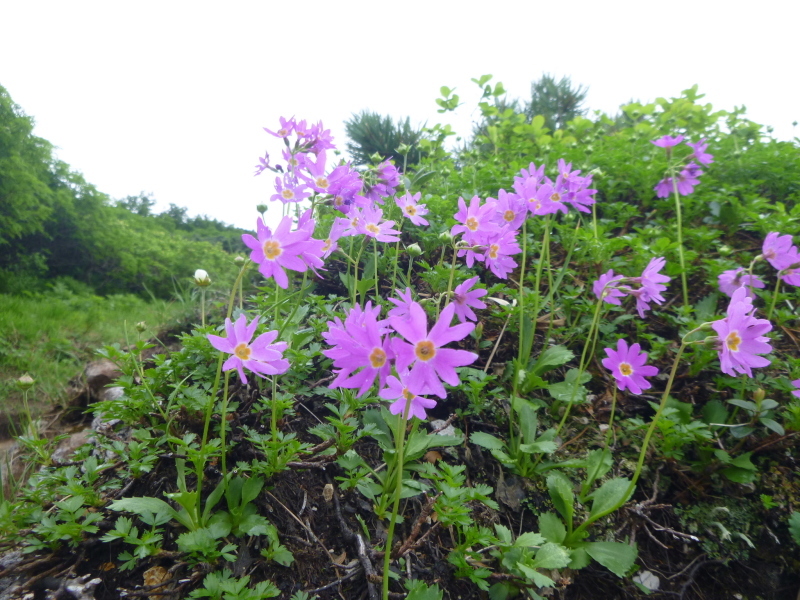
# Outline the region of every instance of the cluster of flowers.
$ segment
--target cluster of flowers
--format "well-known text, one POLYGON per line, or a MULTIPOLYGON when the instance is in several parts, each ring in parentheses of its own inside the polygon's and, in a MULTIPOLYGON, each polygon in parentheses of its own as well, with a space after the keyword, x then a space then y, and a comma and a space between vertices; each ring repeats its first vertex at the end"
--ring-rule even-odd
POLYGON ((644 312, 650 308, 649 302, 654 302, 660 306, 665 300, 661 293, 667 289, 664 283, 671 281, 669 277, 658 272, 664 267, 666 260, 662 257, 652 259, 639 277, 626 277, 616 274, 611 269, 593 283, 593 292, 600 299, 607 303, 621 306, 621 298, 631 295, 636 298, 636 305, 640 318, 644 318, 644 312), (635 284, 639 286, 636 290, 627 284, 635 284))
MULTIPOLYGON (((703 172, 697 163, 705 165, 713 163, 713 156, 706 152, 707 146, 706 140, 702 139, 698 142, 685 142, 694 151, 687 158, 690 162, 674 177, 667 177, 658 182, 654 188, 657 198, 667 198, 673 193, 673 189, 677 188, 678 194, 684 196, 692 193, 695 186, 699 184, 699 177, 703 172)), ((655 145, 666 149, 669 156, 671 148, 683 142, 684 135, 666 136, 650 142, 655 145)))
POLYGON ((282 173, 274 179, 276 193, 271 196, 271 200, 286 203, 300 202, 313 194, 326 195, 336 209, 348 215, 353 206, 365 208, 377 203, 382 205, 384 197, 392 196, 399 184, 400 178, 398 171, 390 162, 384 161, 365 174, 360 173, 348 163, 338 165, 328 170, 327 150, 335 148, 330 133, 321 123, 307 127, 306 122, 280 117, 281 126, 276 132, 264 128, 268 133, 283 140, 285 147, 282 151, 282 156, 287 165, 285 169, 280 165, 271 166, 268 153, 256 166, 256 176, 267 170, 282 173), (294 135, 294 143, 289 141, 294 135))
POLYGON ((289 362, 283 358, 283 353, 287 347, 287 343, 283 342, 273 343, 277 337, 278 331, 270 331, 260 335, 254 340, 252 339, 258 326, 259 319, 257 317, 248 324, 245 315, 241 314, 234 324, 227 317, 225 321, 226 338, 210 334, 207 336, 213 347, 220 351, 231 355, 223 365, 223 371, 237 369, 243 384, 247 384, 244 367, 261 377, 285 373, 289 368, 289 362))
POLYGON ((442 311, 436 323, 428 330, 427 316, 421 305, 411 300, 410 289, 399 300, 391 299, 396 307, 389 311, 387 319, 379 319, 382 307, 367 302, 364 308, 356 306, 350 310, 343 321, 338 317, 328 323, 328 331, 322 335, 331 348, 322 353, 333 360, 335 378, 330 388, 358 389, 359 396, 366 393, 378 378, 379 397, 394 401, 390 407, 391 414, 407 414, 407 418, 415 416, 423 420, 426 416, 425 410, 435 407, 436 400, 423 397, 430 394, 445 399, 446 393, 443 382, 455 387, 460 383, 455 368, 471 364, 478 358, 477 354, 464 350, 445 348, 446 344, 464 339, 474 328, 474 324, 466 322, 451 324, 457 309, 456 303, 450 303, 442 311))
POLYGON ((466 257, 467 266, 472 267, 475 261, 483 262, 497 277, 505 279, 518 264, 510 257, 522 251, 516 239, 521 225, 530 214, 538 216, 568 211, 567 205, 571 205, 578 211, 590 213, 588 206, 595 203, 594 195, 597 191, 590 188, 592 175, 581 177, 579 170, 572 171, 572 164, 558 159, 558 175, 555 182, 544 175, 544 164, 537 168, 532 162, 528 169, 522 169, 520 175, 514 178, 514 193, 499 190, 497 199, 488 197, 483 205, 478 195, 473 197, 468 206, 462 197, 458 201, 459 211, 453 216, 459 223, 451 228, 451 235, 462 235, 458 257, 466 257))
MULTIPOLYGON (((762 253, 756 260, 765 259, 778 271, 781 280, 793 286, 800 286, 800 252, 792 243, 792 238, 789 234, 781 236, 776 232, 771 232, 766 236, 762 246, 762 253)), ((765 283, 756 275, 752 274, 741 266, 735 269, 726 270, 718 276, 718 283, 720 291, 731 297, 739 287, 745 287, 747 295, 751 299, 756 298, 752 288, 764 289, 765 283)))

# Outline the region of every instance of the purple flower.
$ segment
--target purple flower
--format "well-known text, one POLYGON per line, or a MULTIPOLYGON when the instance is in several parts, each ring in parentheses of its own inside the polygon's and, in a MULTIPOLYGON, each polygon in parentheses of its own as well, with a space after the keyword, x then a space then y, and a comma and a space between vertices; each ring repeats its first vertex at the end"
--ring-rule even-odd
POLYGON ((671 280, 667 275, 662 275, 658 272, 665 266, 665 260, 662 256, 658 258, 653 258, 643 272, 640 278, 633 278, 631 281, 640 283, 641 288, 637 290, 631 290, 630 294, 636 296, 637 306, 640 318, 644 318, 644 312, 649 309, 649 302, 654 302, 660 305, 666 300, 661 296, 661 292, 667 289, 663 284, 671 280))
POLYGON ((275 182, 276 193, 270 197, 270 201, 280 201, 284 203, 299 202, 309 197, 310 194, 305 185, 295 185, 291 174, 286 173, 282 181, 280 177, 276 177, 275 182))
POLYGON ((281 127, 275 132, 272 131, 266 128, 263 128, 266 132, 276 137, 282 138, 286 138, 293 132, 295 128, 295 124, 294 117, 287 120, 283 117, 280 117, 280 123, 281 127))
POLYGON ((372 307, 369 301, 363 310, 357 304, 348 314, 344 323, 337 317, 328 324, 328 331, 321 334, 332 348, 321 353, 332 359, 336 377, 329 387, 333 388, 340 387, 349 389, 358 388, 358 396, 365 394, 372 385, 376 377, 379 377, 379 386, 383 385, 391 369, 390 361, 392 357, 389 340, 382 337, 390 331, 385 320, 379 322, 380 306, 372 307))
POLYGON ((792 243, 792 236, 788 234, 781 236, 776 232, 770 232, 765 238, 762 249, 762 256, 776 269, 780 271, 789 268, 795 263, 800 261, 797 248, 792 243))
POLYGON ((244 367, 261 377, 285 373, 289 368, 289 362, 283 358, 282 353, 288 347, 285 342, 272 343, 278 335, 278 331, 272 331, 264 333, 251 342, 253 336, 258 325, 258 316, 250 324, 246 324, 246 316, 242 313, 234 324, 227 317, 225 321, 226 338, 209 334, 207 337, 212 346, 218 350, 232 355, 223 365, 223 371, 236 369, 240 376, 242 383, 246 385, 247 381, 244 372, 244 367))
POLYGON ((731 297, 733 292, 740 287, 745 286, 747 290, 747 296, 752 299, 756 297, 751 288, 764 288, 765 285, 758 276, 749 274, 744 268, 740 267, 735 269, 727 270, 720 274, 718 278, 719 287, 720 291, 731 297))
POLYGON ((401 374, 401 380, 393 376, 389 376, 386 382, 388 386, 379 392, 379 396, 384 399, 396 401, 391 404, 389 408, 390 413, 395 415, 404 414, 408 406, 407 420, 416 417, 422 420, 426 418, 425 409, 434 408, 437 404, 436 400, 424 398, 415 394, 408 386, 406 381, 409 377, 408 373, 401 374))
POLYGON ((487 304, 477 299, 487 294, 485 289, 470 290, 480 278, 476 276, 467 280, 456 287, 453 293, 453 303, 455 307, 455 313, 461 323, 468 321, 477 321, 477 317, 471 308, 485 309, 487 304))
MULTIPOLYGON (((787 284, 800 287, 800 267, 785 269, 780 276, 780 279, 787 284)), ((800 263, 800 258, 798 258, 798 263, 800 263)))
MULTIPOLYGON (((508 193, 501 188, 498 193, 498 197, 495 201, 495 212, 493 216, 493 222, 500 227, 509 226, 515 230, 519 229, 524 221, 527 217, 528 211, 526 204, 517 194, 512 193, 508 193)), ((495 199, 487 198, 487 201, 495 199)))
POLYGON ((389 301, 395 304, 395 308, 393 308, 387 312, 389 317, 405 318, 409 316, 410 308, 411 304, 414 302, 411 289, 407 287, 404 293, 399 290, 395 290, 400 299, 389 298, 389 301))
POLYGON ((378 208, 368 207, 363 209, 357 229, 358 233, 364 234, 381 242, 394 242, 399 241, 400 232, 392 228, 395 222, 391 220, 387 221, 382 220, 382 210, 378 208))
POLYGON ((799 398, 800 398, 800 379, 798 379, 791 382, 794 387, 799 388, 791 392, 792 394, 793 395, 799 398))
POLYGON ((629 347, 625 339, 619 339, 616 351, 611 348, 604 348, 608 357, 602 360, 603 366, 610 370, 617 382, 617 387, 622 391, 628 389, 634 394, 641 394, 643 389, 649 389, 652 385, 643 378, 658 375, 658 368, 645 365, 647 358, 647 354, 640 351, 640 346, 637 342, 629 347))
MULTIPOLYGON (((498 277, 505 280, 517 265, 517 264, 510 256, 521 253, 521 249, 516 239, 516 231, 507 226, 495 234, 488 236, 484 244, 486 248, 485 252, 482 256, 475 256, 480 260, 484 261, 487 267, 498 277)), ((465 251, 461 250, 459 256, 465 251)))
POLYGON ((768 338, 764 336, 772 327, 768 320, 755 318, 752 314, 755 309, 745 287, 739 287, 733 293, 725 318, 715 321, 711 325, 718 335, 718 351, 722 372, 735 377, 737 372, 753 377, 751 368, 765 367, 770 364, 769 360, 756 354, 765 354, 772 351, 768 338))
POLYGON ((259 157, 259 164, 255 167, 256 169, 255 176, 259 175, 265 170, 272 168, 269 163, 269 154, 266 152, 264 157, 259 157))
MULTIPOLYGON (((698 176, 703 173, 694 163, 690 163, 674 179, 678 194, 684 196, 691 194, 695 186, 699 184, 698 176)), ((657 197, 662 198, 668 198, 673 191, 673 178, 667 177, 659 182, 654 188, 657 197)))
POLYGON ((390 317, 389 321, 394 330, 407 341, 395 337, 392 341, 392 348, 396 355, 396 370, 401 373, 411 367, 408 380, 410 389, 416 394, 432 394, 442 398, 447 397, 442 381, 454 387, 460 383, 455 368, 468 365, 477 360, 478 355, 469 351, 443 348, 446 344, 463 339, 474 329, 474 324, 466 323, 450 326, 456 306, 449 304, 443 309, 439 319, 428 333, 427 328, 427 317, 425 311, 418 303, 414 302, 409 306, 409 313, 406 318, 390 317))
POLYGON ((491 220, 495 210, 494 202, 488 202, 482 206, 480 196, 474 196, 471 200, 468 208, 463 198, 458 199, 459 210, 453 217, 462 224, 454 225, 451 229, 451 235, 455 236, 459 234, 463 234, 463 240, 470 244, 474 244, 479 243, 481 234, 499 231, 498 228, 491 220))
POLYGON ((693 154, 690 156, 698 162, 705 165, 713 163, 713 156, 705 152, 708 145, 705 138, 696 143, 688 142, 685 144, 693 149, 693 154))
POLYGON ((684 135, 672 136, 666 135, 656 140, 653 140, 650 142, 659 147, 666 148, 673 147, 681 143, 684 139, 684 135))
POLYGON ((250 255, 251 260, 259 264, 259 270, 265 278, 273 277, 277 285, 284 289, 288 288, 288 278, 284 269, 305 272, 310 264, 311 268, 323 266, 323 262, 319 256, 322 252, 323 241, 310 239, 311 235, 308 230, 303 228, 291 232, 292 219, 289 215, 281 220, 274 233, 266 226, 260 217, 257 222, 257 228, 258 240, 249 234, 242 234, 242 240, 252 251, 250 255), (311 261, 308 265, 306 261, 311 261))
POLYGON ((610 270, 598 278, 593 284, 593 291, 597 298, 602 300, 607 303, 621 306, 621 302, 619 299, 626 296, 628 288, 621 289, 615 285, 623 279, 623 275, 615 275, 613 270, 610 270))
POLYGON ((419 192, 413 195, 408 192, 404 195, 395 197, 395 201, 397 205, 401 210, 404 216, 410 220, 414 225, 421 226, 426 226, 430 223, 422 217, 429 212, 425 204, 418 204, 421 196, 419 192))

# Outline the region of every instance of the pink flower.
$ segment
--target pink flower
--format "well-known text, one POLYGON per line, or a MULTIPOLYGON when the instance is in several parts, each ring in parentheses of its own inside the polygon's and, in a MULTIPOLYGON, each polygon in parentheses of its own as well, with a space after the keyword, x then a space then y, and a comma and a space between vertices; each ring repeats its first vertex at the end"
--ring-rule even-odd
POLYGON ((400 232, 392 228, 395 222, 391 220, 386 222, 382 218, 382 210, 378 208, 368 207, 363 209, 357 229, 358 233, 364 234, 375 239, 380 242, 395 242, 399 240, 400 232))
POLYGON ((471 308, 485 309, 487 304, 477 299, 487 294, 485 289, 470 290, 480 278, 476 276, 467 280, 456 287, 453 293, 453 303, 455 307, 455 314, 462 323, 468 320, 477 321, 477 317, 471 308))
POLYGON ((411 289, 407 287, 404 293, 399 290, 395 290, 400 299, 388 298, 391 303, 395 304, 395 308, 393 308, 387 312, 389 317, 405 318, 409 316, 410 308, 411 304, 414 302, 411 289))
POLYGON ((800 262, 800 255, 798 255, 798 250, 792 243, 792 235, 779 236, 778 232, 770 232, 765 239, 762 248, 762 256, 776 269, 780 271, 789 268, 795 263, 800 262))
POLYGON ((637 305, 637 309, 641 318, 644 318, 644 314, 645 310, 649 310, 649 301, 661 305, 665 300, 660 293, 668 288, 663 283, 670 281, 669 277, 658 273, 665 266, 665 260, 663 257, 653 258, 643 272, 640 278, 633 278, 631 281, 640 283, 641 288, 637 290, 631 290, 630 294, 636 297, 637 305))
POLYGON ((328 324, 328 331, 321 334, 332 348, 321 353, 332 359, 336 377, 329 387, 333 388, 340 387, 349 389, 358 388, 358 396, 365 394, 372 385, 376 377, 379 377, 379 386, 383 385, 391 370, 390 361, 393 357, 388 338, 382 338, 390 330, 386 325, 386 321, 378 321, 381 306, 372 307, 369 301, 363 310, 357 304, 348 314, 344 323, 337 317, 328 324))
POLYGON ((694 158, 698 162, 705 165, 713 163, 713 156, 705 152, 708 145, 705 138, 696 143, 688 142, 685 144, 693 149, 693 153, 690 158, 694 158))
POLYGON ((442 381, 456 387, 459 381, 455 368, 468 365, 477 360, 478 355, 469 351, 444 348, 446 344, 463 339, 474 329, 474 324, 466 323, 450 326, 456 306, 449 304, 443 309, 439 319, 428 333, 427 328, 427 317, 425 311, 418 303, 414 302, 409 306, 409 313, 406 318, 390 317, 389 321, 394 330, 407 341, 395 337, 392 341, 392 348, 396 355, 396 370, 401 373, 411 367, 408 380, 409 387, 414 394, 432 394, 442 398, 447 397, 442 381))
MULTIPOLYGON (((517 264, 510 256, 521 253, 521 249, 516 240, 516 232, 507 226, 505 228, 494 234, 489 235, 483 244, 486 248, 485 252, 482 257, 477 255, 478 260, 482 260, 491 271, 498 277, 505 280, 517 265, 517 264)), ((465 251, 459 251, 459 256, 465 251)))
MULTIPOLYGON (((785 269, 780 276, 781 280, 790 285, 796 286, 800 286, 800 267, 785 269)), ((800 263, 800 257, 798 257, 798 263, 800 263)))
POLYGON ((800 398, 800 379, 798 379, 791 382, 797 389, 791 392, 792 394, 793 395, 799 398, 800 398))
POLYGON ((257 316, 250 324, 246 323, 245 315, 241 314, 234 325, 229 318, 225 319, 226 338, 209 334, 207 337, 212 346, 218 350, 232 355, 223 365, 223 371, 237 369, 243 384, 248 383, 243 370, 246 368, 260 377, 285 373, 289 368, 289 362, 283 358, 282 353, 288 347, 285 342, 272 343, 278 335, 278 331, 272 331, 264 333, 251 342, 253 336, 258 325, 257 316))
MULTIPOLYGON (((501 188, 498 193, 498 197, 495 203, 495 212, 492 218, 494 224, 500 227, 509 226, 514 230, 518 230, 528 215, 528 211, 524 201, 516 194, 507 192, 501 188)), ((488 201, 493 199, 487 198, 488 201)))
POLYGON ((493 202, 481 205, 481 200, 479 196, 474 196, 471 200, 468 208, 463 198, 458 199, 459 211, 453 216, 461 224, 455 225, 451 228, 451 235, 455 236, 459 234, 463 234, 462 239, 472 245, 480 242, 480 234, 495 232, 499 229, 492 221, 492 217, 494 213, 495 209, 493 202))
POLYGON ((768 338, 764 336, 772 327, 768 320, 755 318, 752 314, 755 309, 745 287, 739 287, 733 293, 725 318, 715 321, 711 325, 718 335, 718 352, 722 372, 735 377, 737 372, 753 377, 751 369, 768 366, 771 361, 756 354, 765 354, 772 351, 768 338))
POLYGON ((286 138, 294 131, 295 125, 294 117, 287 120, 283 117, 280 117, 280 123, 281 127, 275 132, 272 131, 266 128, 263 128, 266 132, 276 137, 282 138, 286 138))
POLYGON ((309 265, 306 261, 310 261, 311 268, 320 267, 324 264, 319 256, 322 252, 323 241, 311 239, 311 235, 307 229, 300 228, 296 231, 290 231, 293 219, 289 216, 285 216, 281 221, 273 234, 270 228, 266 226, 260 217, 257 222, 257 228, 258 240, 249 234, 242 234, 242 240, 252 251, 250 255, 251 260, 259 264, 259 270, 265 278, 273 277, 277 285, 284 289, 288 288, 288 278, 284 269, 305 272, 309 265))
MULTIPOLYGON (((693 163, 689 163, 675 178, 675 182, 678 194, 684 196, 691 194, 695 186, 699 184, 699 179, 697 179, 703 172, 693 163)), ((662 198, 668 198, 673 192, 673 178, 667 177, 659 182, 654 188, 657 197, 662 198)))
POLYGON ((419 396, 412 392, 405 381, 410 377, 408 373, 401 374, 401 379, 390 375, 387 379, 387 387, 379 392, 379 396, 384 399, 390 400, 397 399, 389 407, 390 413, 395 415, 404 414, 408 406, 407 420, 415 417, 422 420, 427 417, 425 410, 436 407, 437 401, 419 396))
POLYGON ((299 202, 309 197, 310 193, 304 184, 298 185, 294 185, 293 178, 289 173, 285 173, 282 181, 280 177, 276 177, 275 182, 276 193, 270 197, 270 201, 280 201, 284 203, 299 202))
POLYGON ((603 366, 610 370, 617 382, 617 387, 622 391, 628 389, 634 394, 641 394, 643 389, 649 389, 652 385, 643 378, 658 375, 658 368, 645 365, 647 358, 647 354, 640 351, 640 346, 637 342, 629 347, 625 339, 619 339, 616 351, 611 348, 604 348, 608 357, 602 360, 603 366))
POLYGON ((617 287, 617 283, 623 279, 623 275, 615 275, 613 270, 609 270, 593 283, 593 291, 597 298, 602 300, 607 303, 621 306, 621 302, 619 299, 626 296, 628 288, 626 286, 625 291, 617 287))
POLYGON ((673 147, 681 143, 684 139, 684 135, 673 136, 675 137, 666 135, 656 140, 653 140, 650 142, 659 147, 666 148, 673 147))
POLYGON ((422 216, 428 213, 428 211, 425 204, 417 204, 421 196, 419 192, 413 195, 408 192, 404 195, 395 197, 395 201, 397 205, 401 210, 404 216, 410 220, 414 225, 421 226, 426 226, 430 223, 422 216))
POLYGON ((764 288, 765 285, 758 276, 749 274, 744 268, 740 267, 735 269, 727 270, 720 274, 718 278, 719 289, 728 296, 732 296, 733 292, 740 287, 744 286, 747 290, 747 296, 752 299, 756 297, 751 288, 764 288))

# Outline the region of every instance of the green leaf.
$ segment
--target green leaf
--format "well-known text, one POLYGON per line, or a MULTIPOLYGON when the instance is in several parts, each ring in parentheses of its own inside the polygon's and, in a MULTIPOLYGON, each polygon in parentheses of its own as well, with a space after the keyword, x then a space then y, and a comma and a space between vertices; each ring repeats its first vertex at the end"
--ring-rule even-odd
POLYGON ((702 420, 709 425, 714 424, 726 424, 728 417, 728 412, 722 402, 716 399, 713 399, 705 404, 702 409, 702 420))
POLYGON ((585 372, 581 375, 580 380, 576 385, 578 369, 570 369, 567 373, 564 381, 552 384, 548 386, 548 391, 553 398, 561 402, 567 402, 580 403, 586 400, 587 389, 582 385, 591 379, 591 375, 585 372))
POLYGON ((470 436, 470 441, 479 446, 492 450, 505 450, 505 443, 501 440, 487 433, 481 432, 473 432, 470 436))
POLYGON ((779 435, 785 435, 785 431, 783 427, 778 423, 772 419, 768 418, 761 418, 759 422, 779 435))
POLYGON ((800 545, 800 513, 796 512, 792 512, 788 520, 789 527, 789 531, 792 537, 796 544, 800 545))
POLYGON ((574 495, 572 491, 572 483, 567 477, 558 471, 554 471, 546 479, 548 489, 551 499, 567 525, 571 526, 573 518, 574 502, 574 495))
POLYGON ((536 414, 536 410, 529 403, 525 402, 520 404, 518 411, 519 413, 519 426, 522 433, 522 438, 525 443, 531 443, 535 442, 537 435, 538 418, 536 414))
POLYGON ((519 536, 518 536, 513 545, 516 547, 538 547, 546 542, 545 538, 542 534, 533 532, 526 532, 519 536))
POLYGON ((574 354, 564 346, 557 345, 549 347, 543 352, 539 356, 531 370, 535 375, 541 375, 547 371, 567 363, 574 358, 574 354))
POLYGON ((566 529, 562 521, 553 513, 548 513, 540 514, 538 519, 540 532, 548 542, 561 544, 566 537, 566 529))
POLYGON ((568 549, 558 544, 548 542, 540 547, 536 554, 533 564, 534 567, 539 568, 553 569, 566 567, 570 561, 570 553, 568 549))
POLYGON ((557 443, 550 441, 538 441, 533 443, 523 444, 519 446, 520 451, 529 454, 549 454, 554 452, 559 448, 557 443))
POLYGON ((622 504, 629 499, 633 491, 627 478, 615 478, 605 482, 603 485, 590 495, 593 500, 590 514, 590 518, 605 513, 622 504))
POLYGON ((550 578, 540 573, 533 568, 530 567, 521 562, 517 562, 516 567, 529 579, 533 581, 536 586, 541 587, 550 587, 555 586, 555 582, 550 578))
POLYGON ((149 513, 154 514, 159 512, 169 514, 173 519, 177 519, 177 511, 164 501, 160 499, 151 497, 131 497, 114 501, 109 506, 110 510, 131 512, 137 514, 142 514, 149 513))
POLYGON ((757 405, 753 402, 744 400, 736 399, 728 400, 728 403, 739 407, 744 409, 752 414, 757 412, 757 405))
POLYGON ((618 542, 590 542, 581 546, 593 559, 621 578, 631 569, 638 555, 637 547, 618 542))

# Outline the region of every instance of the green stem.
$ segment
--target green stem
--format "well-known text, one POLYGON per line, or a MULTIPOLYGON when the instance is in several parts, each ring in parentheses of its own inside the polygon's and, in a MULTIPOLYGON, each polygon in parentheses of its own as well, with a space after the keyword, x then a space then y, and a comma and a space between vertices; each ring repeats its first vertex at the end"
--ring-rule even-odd
POLYGON ((674 166, 670 166, 670 173, 673 186, 673 194, 675 202, 677 223, 677 231, 679 259, 681 270, 682 289, 684 306, 689 307, 688 288, 683 245, 682 226, 682 205, 678 191, 677 184, 677 179, 674 166))
POLYGON ((768 309, 767 320, 771 320, 772 315, 776 304, 780 289, 781 281, 780 275, 778 275, 775 288, 769 310, 768 309))
POLYGON ((201 287, 201 324, 204 329, 206 324, 205 311, 205 287, 201 287))
POLYGON ((383 600, 388 600, 389 596, 389 569, 391 558, 392 544, 402 488, 402 479, 404 468, 404 452, 405 434, 407 418, 410 407, 410 401, 407 401, 404 411, 398 415, 398 420, 395 433, 397 465, 396 470, 396 488, 392 511, 385 545, 382 581, 382 596, 383 600))
POLYGON ((676 375, 679 362, 683 352, 688 343, 685 338, 695 331, 692 331, 683 338, 679 349, 674 360, 670 375, 658 408, 645 435, 636 468, 634 474, 626 492, 622 499, 613 506, 589 518, 576 529, 571 536, 572 540, 577 540, 582 539, 581 533, 592 523, 605 516, 619 509, 628 499, 632 494, 642 470, 643 464, 646 457, 650 441, 668 399, 670 391, 676 375))

